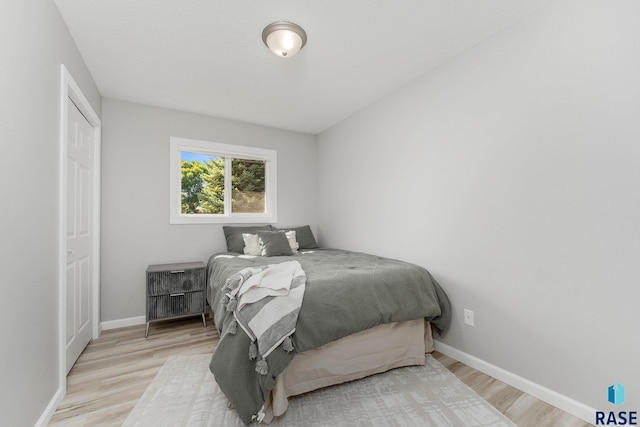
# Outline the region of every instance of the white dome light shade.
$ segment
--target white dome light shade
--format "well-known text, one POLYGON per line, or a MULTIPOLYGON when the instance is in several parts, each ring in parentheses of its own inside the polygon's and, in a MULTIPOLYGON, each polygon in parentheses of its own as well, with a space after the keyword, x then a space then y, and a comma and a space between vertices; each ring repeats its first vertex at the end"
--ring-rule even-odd
POLYGON ((288 22, 274 22, 263 29, 262 38, 266 46, 276 55, 282 57, 290 57, 295 55, 306 44, 307 38, 306 33, 302 28, 295 24, 288 22))

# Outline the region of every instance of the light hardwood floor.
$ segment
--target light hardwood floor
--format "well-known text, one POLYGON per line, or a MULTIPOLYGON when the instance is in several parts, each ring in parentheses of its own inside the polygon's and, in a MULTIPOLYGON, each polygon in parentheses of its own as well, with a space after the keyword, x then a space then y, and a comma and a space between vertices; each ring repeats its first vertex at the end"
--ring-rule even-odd
MULTIPOLYGON (((150 328, 148 339, 144 338, 144 325, 104 331, 98 339, 91 342, 70 372, 67 379, 67 394, 50 422, 49 426, 119 426, 126 418, 166 360, 172 355, 199 354, 211 354, 218 341, 218 335, 209 318, 205 329, 198 317, 178 320, 153 323, 150 328)), ((568 427, 589 426, 589 424, 478 371, 435 351, 434 357, 496 408, 521 427, 568 427)))

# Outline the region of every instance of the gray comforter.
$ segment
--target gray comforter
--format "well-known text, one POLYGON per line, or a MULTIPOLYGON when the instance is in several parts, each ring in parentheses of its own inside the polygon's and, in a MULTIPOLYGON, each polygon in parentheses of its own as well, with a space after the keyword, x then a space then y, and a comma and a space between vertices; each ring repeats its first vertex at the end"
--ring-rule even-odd
POLYGON ((248 424, 264 403, 274 384, 275 377, 284 370, 296 352, 302 352, 360 331, 385 323, 425 318, 431 322, 435 330, 441 334, 448 328, 451 317, 450 303, 445 293, 427 270, 414 264, 367 254, 333 249, 304 250, 294 256, 249 258, 230 253, 213 255, 208 261, 208 300, 213 310, 216 327, 221 334, 221 339, 212 357, 210 368, 222 390, 236 409, 241 419, 248 424), (240 330, 234 335, 226 334, 225 322, 231 320, 222 304, 223 295, 221 291, 228 277, 246 267, 278 263, 295 259, 299 261, 307 276, 306 289, 295 332, 292 337, 295 352, 288 353, 278 347, 267 359, 269 370, 268 375, 260 375, 255 372, 255 361, 250 361, 248 355, 249 337, 240 330))

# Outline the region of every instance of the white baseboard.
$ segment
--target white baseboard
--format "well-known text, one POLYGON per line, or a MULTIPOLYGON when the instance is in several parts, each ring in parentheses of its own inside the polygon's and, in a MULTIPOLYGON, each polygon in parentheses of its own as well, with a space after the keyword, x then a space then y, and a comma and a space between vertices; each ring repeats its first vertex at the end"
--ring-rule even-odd
POLYGON ((137 325, 144 324, 147 322, 145 316, 137 316, 139 317, 134 317, 116 320, 103 322, 101 324, 101 330, 107 330, 137 325))
POLYGON ((58 407, 62 401, 63 397, 63 392, 61 388, 58 389, 47 406, 45 410, 33 427, 46 427, 53 416, 58 407))
POLYGON ((478 370, 522 391, 581 419, 591 424, 594 420, 596 409, 568 397, 501 368, 469 354, 436 340, 434 340, 436 350, 473 368, 478 370))

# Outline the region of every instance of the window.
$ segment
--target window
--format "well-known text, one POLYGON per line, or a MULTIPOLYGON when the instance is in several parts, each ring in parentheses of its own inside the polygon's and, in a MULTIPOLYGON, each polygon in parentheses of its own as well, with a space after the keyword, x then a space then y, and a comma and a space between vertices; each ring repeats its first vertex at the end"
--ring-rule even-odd
POLYGON ((277 155, 275 151, 248 147, 170 137, 170 224, 206 223, 269 223, 276 222, 277 155))

